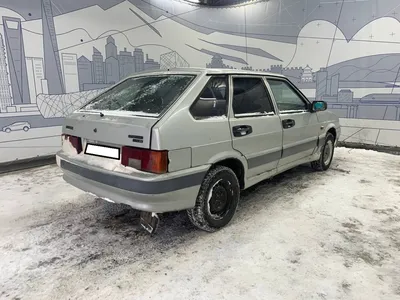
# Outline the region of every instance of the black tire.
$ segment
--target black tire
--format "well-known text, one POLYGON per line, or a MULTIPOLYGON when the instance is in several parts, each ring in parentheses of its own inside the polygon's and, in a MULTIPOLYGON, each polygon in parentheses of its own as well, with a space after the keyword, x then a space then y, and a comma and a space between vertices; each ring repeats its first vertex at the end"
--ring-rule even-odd
POLYGON ((6 133, 10 133, 11 131, 11 129, 10 128, 6 128, 5 131, 6 133))
POLYGON ((318 160, 312 162, 311 165, 314 170, 319 171, 324 171, 328 170, 332 162, 334 153, 334 148, 335 140, 334 136, 330 133, 327 133, 323 147, 322 147, 320 156, 318 160), (327 148, 330 147, 330 149, 327 148))
POLYGON ((188 216, 191 222, 200 229, 209 232, 214 232, 228 224, 232 219, 236 211, 239 202, 240 194, 240 187, 238 179, 234 172, 229 168, 222 166, 216 166, 208 172, 203 181, 193 209, 187 210, 188 216))
POLYGON ((29 131, 29 127, 27 126, 26 126, 22 129, 26 132, 29 131))

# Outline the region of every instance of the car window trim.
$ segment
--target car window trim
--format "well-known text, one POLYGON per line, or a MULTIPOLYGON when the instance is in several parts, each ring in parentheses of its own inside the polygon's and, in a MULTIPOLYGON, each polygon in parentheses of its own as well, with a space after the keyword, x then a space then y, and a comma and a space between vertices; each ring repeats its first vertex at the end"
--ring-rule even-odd
POLYGON ((229 92, 231 106, 232 106, 232 114, 234 119, 249 118, 266 117, 275 116, 277 113, 277 107, 275 107, 273 99, 272 99, 270 91, 266 83, 265 79, 263 75, 256 75, 248 74, 250 75, 242 74, 234 74, 229 76, 230 78, 230 84, 231 88, 229 92), (233 109, 233 96, 234 90, 233 79, 236 78, 255 78, 259 79, 263 82, 264 86, 266 92, 269 97, 268 101, 270 102, 270 105, 273 110, 272 112, 249 113, 235 114, 234 110, 233 109))
POLYGON ((268 75, 269 76, 265 76, 265 80, 268 85, 268 87, 271 91, 272 95, 273 94, 272 89, 268 81, 270 78, 270 80, 286 82, 289 86, 290 89, 307 105, 308 109, 300 110, 291 110, 281 111, 278 106, 278 104, 275 98, 275 95, 273 95, 274 99, 273 97, 276 107, 280 115, 285 114, 290 114, 305 113, 310 112, 309 106, 310 108, 311 104, 311 103, 307 98, 290 80, 286 78, 272 76, 268 75))
POLYGON ((227 90, 228 94, 226 95, 225 96, 226 100, 225 115, 219 117, 223 117, 224 116, 228 119, 229 108, 229 104, 230 100, 229 99, 230 87, 230 83, 229 76, 226 74, 208 74, 205 76, 209 77, 207 81, 204 85, 202 89, 193 102, 190 106, 189 108, 189 112, 192 118, 196 121, 202 121, 214 118, 216 117, 211 116, 207 117, 199 118, 193 115, 192 111, 191 111, 193 107, 199 100, 201 95, 207 87, 211 80, 216 77, 225 77, 227 85, 227 90))
POLYGON ((247 113, 237 114, 233 116, 237 119, 244 118, 258 117, 269 116, 274 116, 276 115, 275 112, 264 113, 260 112, 258 113, 247 113))

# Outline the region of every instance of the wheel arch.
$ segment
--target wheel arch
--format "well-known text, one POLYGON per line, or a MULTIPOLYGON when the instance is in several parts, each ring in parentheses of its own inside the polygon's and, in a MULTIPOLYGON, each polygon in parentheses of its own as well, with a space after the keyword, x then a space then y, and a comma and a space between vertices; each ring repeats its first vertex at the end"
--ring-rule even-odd
POLYGON ((237 177, 239 181, 240 187, 242 189, 244 189, 245 185, 246 172, 247 166, 247 161, 244 159, 245 158, 237 153, 230 153, 230 155, 228 155, 220 157, 214 159, 211 163, 212 166, 224 166, 230 168, 234 172, 237 177))
POLYGON ((329 124, 326 128, 326 132, 325 136, 326 135, 329 133, 331 133, 334 137, 335 141, 337 140, 338 136, 338 132, 336 128, 335 124, 329 124))

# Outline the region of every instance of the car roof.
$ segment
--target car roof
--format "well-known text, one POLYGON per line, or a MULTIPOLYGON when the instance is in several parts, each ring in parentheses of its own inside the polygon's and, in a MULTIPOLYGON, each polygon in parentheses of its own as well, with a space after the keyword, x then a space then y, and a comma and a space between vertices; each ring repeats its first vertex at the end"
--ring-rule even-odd
POLYGON ((286 78, 286 76, 279 74, 267 72, 248 70, 235 69, 225 68, 200 68, 191 67, 187 68, 175 68, 160 70, 150 70, 134 74, 134 75, 129 77, 134 77, 141 76, 149 74, 155 75, 160 74, 196 74, 219 75, 248 75, 269 76, 286 78))

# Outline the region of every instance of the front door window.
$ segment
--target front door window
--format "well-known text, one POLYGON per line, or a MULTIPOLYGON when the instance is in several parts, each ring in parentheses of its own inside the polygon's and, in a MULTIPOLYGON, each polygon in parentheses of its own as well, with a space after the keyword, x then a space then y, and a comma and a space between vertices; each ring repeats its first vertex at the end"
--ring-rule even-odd
POLYGON ((279 110, 282 113, 286 112, 299 111, 303 111, 307 110, 307 105, 304 101, 291 87, 286 81, 279 80, 273 79, 267 79, 273 94, 279 110))

